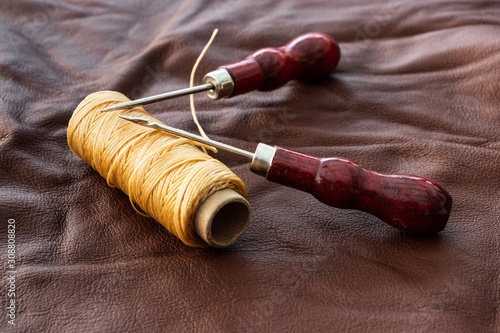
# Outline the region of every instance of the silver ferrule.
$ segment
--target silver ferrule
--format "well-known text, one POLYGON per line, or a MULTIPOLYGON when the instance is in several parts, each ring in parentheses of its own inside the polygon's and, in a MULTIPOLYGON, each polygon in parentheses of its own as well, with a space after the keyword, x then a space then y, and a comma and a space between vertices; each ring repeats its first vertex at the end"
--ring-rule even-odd
POLYGON ((206 94, 210 99, 215 100, 226 97, 230 97, 233 93, 235 88, 234 80, 233 79, 227 70, 223 68, 220 68, 207 74, 206 74, 203 80, 204 84, 212 84, 214 88, 206 91, 206 94))
POLYGON ((276 150, 276 148, 272 146, 263 143, 259 143, 253 157, 250 168, 251 171, 259 175, 266 177, 269 169, 272 164, 276 150))

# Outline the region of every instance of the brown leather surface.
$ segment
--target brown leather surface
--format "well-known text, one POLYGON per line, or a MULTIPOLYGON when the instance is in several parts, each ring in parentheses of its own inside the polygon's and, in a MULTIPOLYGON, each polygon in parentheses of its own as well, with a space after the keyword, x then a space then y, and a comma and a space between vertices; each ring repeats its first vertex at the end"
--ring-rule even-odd
MULTIPOLYGON (((125 1, 1 0, 0 5, 0 252, 4 282, 7 257, 7 218, 16 219, 17 269, 17 329, 21 332, 269 332, 273 331, 458 332, 492 332, 500 330, 499 227, 500 133, 500 3, 496 1, 391 1, 375 0, 337 1, 125 1), (267 182, 250 172, 247 160, 224 152, 219 155, 246 183, 253 212, 250 226, 234 246, 224 250, 188 248, 157 223, 135 213, 124 194, 107 186, 103 179, 70 151, 66 143, 67 124, 74 108, 87 94, 109 88, 137 98, 186 86, 192 65, 215 27, 221 31, 201 64, 197 81, 217 66, 240 60, 257 48, 282 45, 295 36, 310 31, 326 32, 338 40, 343 54, 336 72, 318 83, 291 83, 274 92, 258 92, 214 102, 201 95, 196 96, 199 118, 210 137, 252 151, 260 141, 320 156, 343 156, 380 172, 417 174, 435 180, 450 192, 455 202, 447 228, 435 237, 414 237, 403 234, 365 213, 328 208, 307 194, 267 182)), ((195 132, 187 98, 149 105, 145 109, 170 125, 195 132)), ((0 331, 13 330, 7 323, 7 283, 2 282, 0 331)))

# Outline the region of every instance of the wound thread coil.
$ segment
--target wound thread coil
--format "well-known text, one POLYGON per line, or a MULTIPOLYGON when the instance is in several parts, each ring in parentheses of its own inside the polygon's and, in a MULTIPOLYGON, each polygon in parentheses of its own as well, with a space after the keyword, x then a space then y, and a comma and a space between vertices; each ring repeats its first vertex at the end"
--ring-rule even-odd
MULTIPOLYGON (((136 125, 118 117, 118 115, 137 116, 160 122, 141 107, 105 113, 99 111, 114 104, 129 101, 127 97, 117 92, 105 91, 90 94, 76 108, 69 122, 67 136, 68 144, 72 151, 90 165, 104 178, 110 186, 119 188, 128 195, 133 206, 142 215, 152 217, 188 246, 203 247, 208 245, 223 247, 230 245, 245 229, 249 221, 250 209, 246 200, 247 192, 244 183, 222 163, 201 151, 193 141, 176 137, 166 133, 136 125), (210 243, 210 237, 198 235, 197 230, 206 230, 207 227, 195 227, 198 208, 215 193, 227 189, 232 190, 240 199, 226 203, 222 201, 202 206, 209 211, 202 214, 211 226, 215 220, 219 238, 210 243), (237 219, 226 234, 219 230, 220 225, 231 225, 231 215, 237 219), (223 212, 225 221, 219 222, 221 218, 218 212, 223 212), (222 209, 227 203, 231 208, 222 209)), ((206 223, 200 220, 196 223, 206 223)))

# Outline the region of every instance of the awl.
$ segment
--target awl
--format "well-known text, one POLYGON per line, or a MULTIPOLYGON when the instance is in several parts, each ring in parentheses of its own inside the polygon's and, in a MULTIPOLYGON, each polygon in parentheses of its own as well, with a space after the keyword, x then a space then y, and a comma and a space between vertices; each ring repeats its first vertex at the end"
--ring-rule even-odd
POLYGON ((392 226, 412 234, 430 234, 443 230, 448 220, 452 204, 452 198, 445 189, 431 180, 419 176, 383 174, 369 170, 350 160, 339 157, 320 158, 275 146, 259 143, 255 153, 250 152, 178 129, 137 117, 119 116, 119 117, 150 128, 157 129, 207 145, 226 150, 252 159, 250 167, 251 171, 267 178, 267 180, 310 193, 320 201, 332 207, 361 210, 377 217, 392 226))
POLYGON ((102 110, 102 112, 129 108, 205 91, 208 97, 213 100, 240 95, 254 90, 269 91, 279 88, 289 81, 294 80, 313 80, 327 76, 338 64, 340 57, 340 48, 333 38, 325 34, 317 32, 312 32, 298 36, 281 48, 265 48, 254 52, 242 61, 222 66, 215 70, 205 75, 202 85, 161 94, 118 104, 102 110))

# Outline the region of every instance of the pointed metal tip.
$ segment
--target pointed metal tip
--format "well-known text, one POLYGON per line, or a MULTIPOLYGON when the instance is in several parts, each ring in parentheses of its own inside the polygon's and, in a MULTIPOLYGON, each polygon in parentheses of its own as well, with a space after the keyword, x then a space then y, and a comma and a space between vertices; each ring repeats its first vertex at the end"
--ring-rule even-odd
POLYGON ((141 105, 141 106, 149 104, 174 98, 215 89, 213 83, 206 83, 201 85, 189 88, 182 89, 174 91, 156 95, 117 104, 103 109, 101 112, 105 112, 123 109, 129 109, 136 106, 141 105))
POLYGON ((138 117, 134 117, 128 116, 120 115, 117 117, 119 117, 126 120, 139 124, 144 125, 148 125, 150 120, 142 118, 138 117))
POLYGON ((101 112, 105 112, 112 111, 120 109, 120 107, 112 106, 113 107, 108 107, 104 109, 101 110, 101 112))
POLYGON ((127 101, 129 102, 124 102, 116 104, 106 108, 102 109, 101 112, 105 112, 117 110, 129 109, 135 106, 140 105, 135 101, 127 101))

